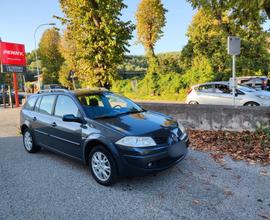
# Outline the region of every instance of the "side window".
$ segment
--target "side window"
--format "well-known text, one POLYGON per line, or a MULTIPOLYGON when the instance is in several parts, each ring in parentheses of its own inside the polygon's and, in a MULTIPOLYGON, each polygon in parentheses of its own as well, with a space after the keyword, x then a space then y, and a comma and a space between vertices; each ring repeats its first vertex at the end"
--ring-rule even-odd
POLYGON ((29 97, 25 105, 24 104, 24 109, 29 110, 33 110, 34 107, 37 99, 37 97, 29 97))
POLYGON ((209 93, 213 92, 213 85, 202 85, 198 87, 197 90, 198 92, 209 93))
POLYGON ((230 88, 229 87, 229 86, 222 84, 218 84, 215 86, 216 90, 217 93, 221 93, 230 94, 231 92, 230 88))
POLYGON ((39 107, 39 112, 45 114, 49 115, 53 113, 52 112, 54 104, 55 98, 57 96, 53 95, 45 95, 47 96, 43 96, 39 107))
POLYGON ((73 100, 69 97, 64 95, 59 95, 56 102, 55 111, 55 116, 62 117, 67 114, 72 114, 76 116, 79 116, 79 110, 77 106, 73 100))
POLYGON ((38 112, 39 110, 40 103, 42 99, 42 97, 39 97, 37 101, 35 106, 34 111, 38 112))

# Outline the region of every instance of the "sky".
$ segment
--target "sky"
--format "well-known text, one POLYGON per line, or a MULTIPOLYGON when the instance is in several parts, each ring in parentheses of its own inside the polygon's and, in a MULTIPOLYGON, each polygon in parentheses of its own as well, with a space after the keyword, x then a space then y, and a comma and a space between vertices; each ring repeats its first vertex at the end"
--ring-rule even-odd
MULTIPOLYGON (((53 15, 63 16, 58 0, 0 0, 0 36, 3 41, 19 43, 25 44, 26 51, 29 52, 34 49, 34 30, 38 25, 46 23, 54 22, 61 31, 64 28, 58 20, 53 18, 53 15)), ((167 23, 163 30, 165 35, 157 42, 155 49, 156 53, 175 51, 180 51, 187 42, 186 32, 189 25, 195 12, 186 0, 161 0, 168 11, 166 14, 167 23)), ((128 7, 122 11, 122 20, 130 20, 135 24, 135 13, 140 0, 123 0, 128 7)), ((133 32, 133 38, 130 42, 130 54, 136 55, 140 55, 144 54, 144 49, 141 45, 137 43, 136 31, 133 32)), ((42 34, 48 27, 44 26, 37 30, 36 38, 38 43, 42 34)), ((270 20, 264 26, 265 29, 270 29, 270 20)))

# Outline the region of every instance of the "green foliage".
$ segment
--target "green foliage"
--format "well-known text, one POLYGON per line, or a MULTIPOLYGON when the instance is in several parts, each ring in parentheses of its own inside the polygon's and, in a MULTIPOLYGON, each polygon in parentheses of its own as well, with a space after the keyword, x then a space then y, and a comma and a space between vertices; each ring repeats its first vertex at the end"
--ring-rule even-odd
MULTIPOLYGON (((213 72, 217 73, 215 80, 228 80, 231 74, 231 56, 227 55, 227 40, 228 34, 220 24, 220 21, 207 12, 206 10, 200 9, 194 17, 186 35, 189 37, 189 41, 183 50, 182 56, 183 64, 186 68, 191 68, 193 59, 198 56, 203 56, 209 59, 213 72)), ((237 76, 246 75, 255 75, 258 71, 263 74, 267 74, 269 70, 269 54, 267 50, 267 41, 266 34, 258 23, 250 23, 243 27, 235 24, 233 20, 232 21, 225 10, 221 15, 222 17, 222 23, 231 30, 234 30, 234 33, 241 38, 241 44, 242 44, 240 56, 237 56, 237 76)))
POLYGON ((165 26, 166 20, 165 16, 166 10, 161 2, 161 0, 141 0, 136 13, 137 27, 136 25, 137 31, 138 39, 140 43, 142 43, 145 49, 147 54, 150 56, 154 56, 154 47, 156 42, 162 37, 163 33, 162 28, 165 26))
POLYGON ((223 29, 227 31, 229 35, 230 34, 234 34, 226 23, 223 23, 223 14, 225 11, 229 11, 228 16, 229 14, 229 19, 233 21, 237 25, 243 26, 248 24, 251 22, 260 23, 264 21, 267 17, 270 18, 270 1, 268 0, 224 0, 186 0, 191 3, 193 7, 199 9, 203 8, 205 10, 210 14, 216 19, 218 20, 223 29))
POLYGON ((68 76, 69 76, 70 69, 69 65, 65 62, 64 62, 60 69, 59 74, 59 81, 61 84, 62 85, 68 88, 73 89, 73 87, 72 82, 68 80, 68 76))
POLYGON ((58 31, 53 28, 45 31, 42 36, 39 46, 39 54, 41 61, 42 65, 43 83, 45 84, 54 83, 58 83, 58 73, 62 64, 64 60, 62 56, 61 55, 59 45, 60 47, 60 35, 58 31))
POLYGON ((131 25, 130 21, 124 22, 120 20, 121 10, 126 7, 122 0, 105 0, 101 1, 97 0, 60 0, 60 3, 65 16, 62 20, 67 26, 69 38, 74 40, 76 47, 75 60, 78 67, 76 72, 83 86, 92 86, 109 87, 112 82, 116 77, 117 69, 117 65, 123 61, 125 52, 127 52, 128 41, 131 37, 131 33, 133 29, 133 25, 131 25))
POLYGON ((118 69, 121 71, 146 71, 148 66, 146 57, 142 56, 137 56, 129 55, 131 56, 126 56, 123 62, 119 65, 118 64, 118 69))
POLYGON ((191 68, 187 70, 183 78, 184 87, 193 86, 191 85, 207 82, 212 81, 215 79, 215 75, 213 72, 209 59, 201 55, 199 55, 194 58, 191 68))

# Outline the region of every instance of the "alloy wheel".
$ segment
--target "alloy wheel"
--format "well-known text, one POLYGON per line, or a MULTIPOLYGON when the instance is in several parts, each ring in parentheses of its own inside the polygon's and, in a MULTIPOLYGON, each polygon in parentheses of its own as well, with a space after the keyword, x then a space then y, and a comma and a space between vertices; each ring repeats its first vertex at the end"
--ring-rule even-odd
POLYGON ((109 160, 105 154, 99 151, 97 151, 92 155, 91 162, 93 172, 98 179, 103 182, 107 181, 110 178, 111 174, 111 165, 109 161, 109 160))
POLYGON ((24 145, 27 151, 31 151, 33 146, 33 142, 32 137, 29 131, 26 131, 24 135, 24 145))

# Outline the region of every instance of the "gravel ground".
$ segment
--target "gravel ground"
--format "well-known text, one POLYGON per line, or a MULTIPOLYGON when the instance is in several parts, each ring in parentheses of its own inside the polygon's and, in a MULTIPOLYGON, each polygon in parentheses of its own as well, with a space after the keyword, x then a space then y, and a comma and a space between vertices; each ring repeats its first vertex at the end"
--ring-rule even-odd
POLYGON ((176 166, 157 175, 124 179, 112 187, 104 187, 96 183, 89 173, 87 168, 76 161, 57 155, 46 150, 36 154, 29 154, 24 150, 21 137, 16 129, 19 115, 19 111, 15 109, 0 109, 0 117, 1 121, 0 136, 0 219, 66 219, 172 219, 201 219, 253 219, 270 219, 270 175, 270 167, 262 167, 258 165, 249 165, 244 162, 236 162, 227 157, 225 159, 225 166, 215 162, 208 154, 196 151, 191 151, 185 160, 176 166))

